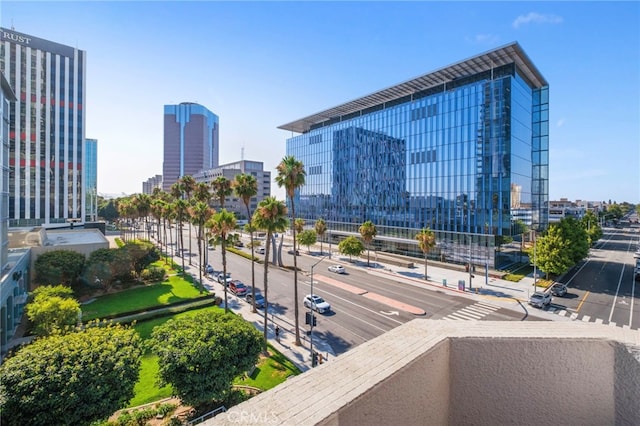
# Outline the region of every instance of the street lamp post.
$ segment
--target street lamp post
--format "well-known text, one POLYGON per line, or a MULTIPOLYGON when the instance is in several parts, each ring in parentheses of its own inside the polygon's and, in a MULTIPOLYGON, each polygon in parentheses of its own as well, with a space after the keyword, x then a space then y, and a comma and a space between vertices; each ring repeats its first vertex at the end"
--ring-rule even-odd
POLYGON ((534 233, 534 251, 533 249, 534 257, 533 265, 534 267, 534 275, 533 292, 535 293, 537 286, 536 288, 537 282, 537 274, 536 255, 536 237, 534 233))
MULTIPOLYGON (((310 347, 311 363, 312 367, 315 367, 314 359, 313 340, 314 317, 313 308, 313 301, 312 299, 310 306, 309 320, 310 326, 310 347)), ((314 284, 313 273, 314 267, 323 261, 327 256, 323 256, 321 259, 311 266, 311 275, 310 273, 311 281, 311 296, 315 295, 314 294, 313 289, 314 284)))

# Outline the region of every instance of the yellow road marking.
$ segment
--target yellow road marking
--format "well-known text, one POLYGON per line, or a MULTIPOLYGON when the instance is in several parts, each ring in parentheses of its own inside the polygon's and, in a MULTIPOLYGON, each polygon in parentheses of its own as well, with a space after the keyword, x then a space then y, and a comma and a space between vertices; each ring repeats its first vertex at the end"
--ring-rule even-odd
POLYGON ((579 304, 576 310, 576 312, 579 312, 583 304, 587 297, 590 293, 591 292, 587 291, 579 304))

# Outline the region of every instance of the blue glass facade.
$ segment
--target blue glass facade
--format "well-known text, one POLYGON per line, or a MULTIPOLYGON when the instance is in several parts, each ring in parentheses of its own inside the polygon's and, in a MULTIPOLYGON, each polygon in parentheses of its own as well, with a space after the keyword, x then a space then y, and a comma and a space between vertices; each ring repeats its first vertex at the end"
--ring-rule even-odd
POLYGON ((95 139, 85 139, 85 146, 84 170, 85 174, 84 178, 85 186, 85 221, 93 221, 97 220, 97 147, 98 141, 95 139))
POLYGON ((287 140, 287 152, 303 162, 307 173, 306 184, 299 190, 296 208, 296 215, 311 222, 321 217, 327 221, 333 234, 358 234, 359 225, 370 219, 378 229, 377 249, 421 255, 413 238, 420 229, 427 226, 437 232, 438 246, 431 254, 433 258, 465 263, 471 256, 475 263, 495 264, 494 248, 496 236, 511 236, 515 219, 514 212, 529 211, 532 229, 546 228, 546 206, 548 199, 548 86, 534 87, 524 79, 515 63, 503 65, 430 87, 426 90, 313 124, 303 133, 287 140))

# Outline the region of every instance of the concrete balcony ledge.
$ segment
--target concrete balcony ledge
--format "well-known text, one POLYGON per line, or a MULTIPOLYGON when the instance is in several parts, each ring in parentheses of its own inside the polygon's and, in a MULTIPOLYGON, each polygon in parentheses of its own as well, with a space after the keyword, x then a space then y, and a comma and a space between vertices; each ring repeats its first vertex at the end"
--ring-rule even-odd
POLYGON ((563 424, 568 425, 640 424, 640 332, 598 324, 554 322, 451 322, 416 319, 364 344, 326 364, 304 373, 209 420, 204 424, 352 425, 356 424, 379 425, 515 425, 563 424))

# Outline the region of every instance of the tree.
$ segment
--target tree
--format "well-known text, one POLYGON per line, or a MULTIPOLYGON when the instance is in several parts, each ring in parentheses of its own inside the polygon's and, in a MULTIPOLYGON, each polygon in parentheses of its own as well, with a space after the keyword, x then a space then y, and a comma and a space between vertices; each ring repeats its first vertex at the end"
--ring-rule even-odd
POLYGON ((152 351, 159 356, 159 377, 163 384, 170 383, 183 403, 196 406, 205 402, 224 399, 231 389, 232 382, 237 376, 253 367, 256 363, 261 350, 261 336, 252 324, 233 314, 214 311, 170 320, 154 329, 151 339, 152 351))
POLYGON ((244 173, 235 176, 235 179, 232 186, 237 196, 242 199, 246 207, 248 223, 244 228, 250 233, 250 240, 251 256, 252 260, 251 264, 252 302, 252 312, 256 313, 257 312, 255 304, 255 262, 253 262, 255 245, 254 240, 254 228, 252 224, 252 214, 250 208, 251 199, 256 195, 258 190, 257 185, 257 179, 252 175, 244 173))
POLYGON ((135 330, 120 325, 91 323, 86 329, 63 335, 56 335, 40 338, 20 349, 0 366, 0 398, 1 424, 8 425, 85 425, 105 418, 126 405, 134 395, 134 386, 138 379, 142 346, 140 337, 135 330))
POLYGON ((340 253, 344 254, 349 256, 350 262, 352 256, 360 256, 364 252, 365 248, 363 243, 359 239, 354 236, 349 236, 340 242, 338 246, 340 253))
POLYGON ((577 219, 570 217, 565 217, 557 224, 552 225, 560 228, 560 234, 569 244, 568 250, 571 259, 574 265, 587 257, 589 250, 589 244, 586 230, 581 226, 577 219))
POLYGON ((41 286, 32 293, 33 299, 26 307, 26 313, 33 326, 35 334, 39 336, 46 336, 57 333, 65 333, 71 327, 75 326, 78 322, 79 316, 81 311, 79 302, 69 295, 65 289, 72 290, 60 285, 56 286, 41 286))
POLYGON ((369 266, 369 254, 370 244, 377 234, 377 230, 374 224, 370 220, 365 222, 359 227, 359 231, 364 241, 367 246, 367 266, 369 266))
POLYGON ((314 225, 314 229, 315 229, 317 235, 319 236, 321 244, 321 254, 324 254, 323 249, 323 237, 327 230, 327 226, 325 220, 321 218, 317 219, 314 225))
POLYGON ((598 219, 592 210, 587 212, 580 220, 581 225, 586 231, 589 245, 591 246, 603 236, 602 230, 598 223, 598 219))
POLYGON ((550 227, 545 235, 539 238, 534 242, 534 246, 527 250, 529 257, 535 265, 547 274, 561 275, 575 264, 571 258, 570 252, 570 241, 563 237, 560 227, 554 224, 550 227))
POLYGON ((214 197, 218 199, 221 208, 224 208, 226 198, 230 196, 232 192, 231 182, 226 177, 222 176, 218 176, 211 184, 213 191, 214 197))
MULTIPOLYGON (((208 222, 208 228, 210 228, 212 233, 221 244, 222 250, 223 277, 227 277, 226 247, 230 232, 234 230, 236 226, 236 219, 234 214, 224 209, 214 214, 208 222)), ((227 295, 228 291, 226 281, 223 281, 225 306, 225 312, 228 312, 228 304, 227 295)))
POLYGON ((298 233, 298 242, 302 245, 307 247, 307 251, 310 252, 310 246, 316 243, 317 239, 317 235, 315 230, 311 229, 310 229, 302 231, 299 235, 298 233))
POLYGON ((423 228, 415 237, 418 242, 418 245, 424 255, 424 261, 425 271, 424 276, 426 281, 428 279, 427 270, 427 255, 433 248, 436 244, 436 240, 434 232, 429 228, 423 228))
POLYGON ((85 259, 83 254, 70 250, 53 250, 41 254, 36 260, 34 264, 36 275, 36 282, 43 285, 55 284, 73 285, 83 271, 85 259))
MULTIPOLYGON (((194 190, 196 185, 195 179, 190 175, 185 175, 180 178, 180 183, 182 191, 187 197, 187 206, 186 208, 188 213, 188 209, 191 204, 191 194, 194 190)), ((189 236, 188 240, 189 244, 189 253, 191 253, 191 234, 192 236, 191 229, 191 222, 189 219, 189 236)), ((193 264, 189 255, 189 265, 193 264)), ((182 256, 182 257, 184 261, 184 256, 182 256)))
POLYGON ((204 288, 202 280, 202 272, 206 264, 203 258, 203 248, 204 230, 206 222, 211 218, 214 213, 213 209, 209 207, 208 203, 204 201, 198 201, 190 207, 190 213, 197 227, 198 256, 200 267, 198 268, 199 272, 200 293, 204 292, 204 288))
POLYGON ((266 354, 267 348, 268 302, 268 262, 271 244, 270 242, 274 232, 281 232, 285 230, 288 224, 287 217, 287 209, 284 203, 272 197, 265 197, 259 204, 252 217, 252 222, 256 229, 261 229, 267 232, 264 266, 264 297, 265 301, 263 334, 264 332, 264 351, 266 354))
MULTIPOLYGON (((305 178, 306 174, 303 163, 292 156, 285 156, 276 168, 278 174, 275 179, 279 187, 285 188, 288 199, 289 198, 291 209, 291 218, 295 219, 295 204, 294 200, 296 191, 305 184, 305 178)), ((299 317, 298 277, 297 258, 294 254, 294 280, 295 334, 295 345, 301 346, 300 336, 299 317)), ((293 252, 296 253, 296 231, 294 219, 291 224, 293 233, 293 252)))

